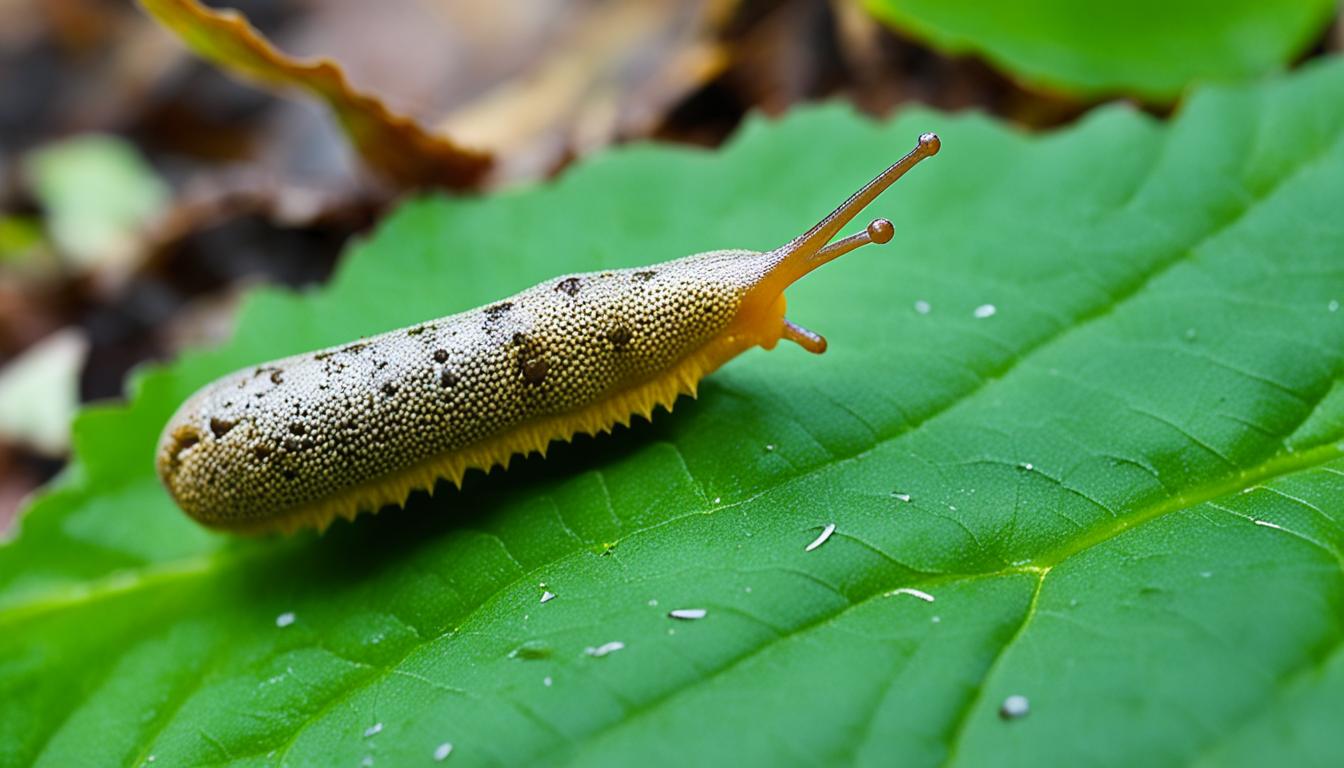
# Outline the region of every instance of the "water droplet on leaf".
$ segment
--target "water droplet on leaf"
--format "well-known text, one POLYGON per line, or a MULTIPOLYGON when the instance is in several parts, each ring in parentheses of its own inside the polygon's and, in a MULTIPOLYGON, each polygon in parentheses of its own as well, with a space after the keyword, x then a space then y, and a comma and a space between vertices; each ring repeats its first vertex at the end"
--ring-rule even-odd
POLYGON ((1026 716, 1029 712, 1030 707, 1028 699, 1024 696, 1015 694, 1009 696, 1003 701, 999 710, 1000 717, 1005 720, 1010 720, 1019 719, 1026 716))

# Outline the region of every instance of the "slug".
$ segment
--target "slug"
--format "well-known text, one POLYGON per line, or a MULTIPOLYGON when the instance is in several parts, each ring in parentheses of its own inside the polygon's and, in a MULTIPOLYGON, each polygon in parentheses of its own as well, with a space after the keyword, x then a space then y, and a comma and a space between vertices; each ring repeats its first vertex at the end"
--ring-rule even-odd
POLYGON ((165 426, 156 454, 157 472, 173 499, 187 514, 208 527, 246 533, 290 532, 307 527, 325 529, 334 519, 403 502, 414 489, 428 490, 444 477, 460 487, 465 471, 507 465, 514 454, 544 453, 550 441, 607 431, 638 414, 649 420, 656 405, 670 410, 678 395, 695 394, 698 380, 755 345, 770 349, 785 338, 816 354, 826 351, 825 338, 786 319, 784 289, 815 268, 866 243, 886 243, 894 236, 891 222, 876 218, 863 232, 830 242, 845 225, 906 171, 941 148, 937 135, 923 134, 915 147, 804 234, 773 251, 724 250, 702 253, 647 267, 562 276, 485 307, 312 353, 296 355, 233 373, 204 387, 185 402, 165 426))

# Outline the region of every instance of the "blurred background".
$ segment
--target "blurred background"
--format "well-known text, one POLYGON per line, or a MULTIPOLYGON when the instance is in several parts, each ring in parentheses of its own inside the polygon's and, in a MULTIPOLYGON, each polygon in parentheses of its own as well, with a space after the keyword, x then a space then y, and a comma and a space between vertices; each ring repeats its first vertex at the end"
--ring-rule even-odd
MULTIPOLYGON (((280 50, 296 57, 329 56, 338 61, 354 87, 461 146, 488 148, 494 160, 482 174, 440 178, 381 173, 359 153, 321 100, 276 93, 236 79, 192 54, 177 37, 128 0, 0 0, 0 533, 12 526, 25 497, 60 470, 70 453, 70 421, 81 403, 120 397, 131 369, 226 337, 240 293, 259 282, 303 288, 326 279, 350 236, 366 231, 395 200, 428 186, 468 195, 543 180, 606 145, 645 140, 717 147, 750 112, 777 115, 802 102, 839 98, 878 118, 911 101, 946 110, 978 109, 1033 131, 1065 124, 1099 102, 1128 96, 1113 89, 1070 89, 1022 83, 974 54, 947 54, 878 20, 855 0, 264 0, 208 4, 238 9, 280 50)), ((1344 33, 1336 17, 1311 27, 1289 64, 1342 50, 1344 33)), ((1133 104, 1161 117, 1178 99, 1139 93, 1133 104)))

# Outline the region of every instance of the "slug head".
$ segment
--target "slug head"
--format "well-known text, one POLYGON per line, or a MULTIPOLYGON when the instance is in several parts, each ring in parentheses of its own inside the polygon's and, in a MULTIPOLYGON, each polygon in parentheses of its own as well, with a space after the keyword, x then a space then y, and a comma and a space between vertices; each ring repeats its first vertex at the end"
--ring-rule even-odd
POLYGON ((876 177, 809 230, 778 249, 759 255, 765 259, 764 271, 743 296, 735 323, 739 334, 755 337, 755 342, 769 350, 781 338, 787 339, 818 355, 827 347, 825 338, 786 319, 784 289, 823 264, 869 243, 887 244, 894 236, 894 227, 888 219, 880 218, 871 221, 864 231, 833 241, 840 230, 899 178, 921 161, 937 153, 941 145, 937 134, 927 133, 920 136, 916 147, 876 177))

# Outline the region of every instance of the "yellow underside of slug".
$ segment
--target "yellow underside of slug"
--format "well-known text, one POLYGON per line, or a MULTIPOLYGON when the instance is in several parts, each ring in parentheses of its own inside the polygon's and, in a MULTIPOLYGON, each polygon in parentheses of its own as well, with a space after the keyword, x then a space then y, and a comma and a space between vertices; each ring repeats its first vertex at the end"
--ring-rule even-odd
POLYGON ((464 448, 434 457, 409 468, 346 490, 339 495, 289 510, 274 517, 237 520, 213 526, 239 533, 291 533, 304 528, 326 529, 337 517, 351 520, 363 511, 375 511, 389 504, 403 505, 411 493, 419 489, 431 492, 439 479, 447 479, 460 489, 464 474, 471 469, 489 471, 496 466, 507 468, 513 456, 537 452, 545 455, 548 445, 555 440, 570 441, 577 434, 595 435, 612 430, 616 424, 627 426, 635 414, 650 419, 655 408, 661 406, 670 412, 676 399, 684 393, 695 397, 699 381, 730 359, 760 342, 772 347, 775 339, 764 341, 755 333, 746 336, 726 332, 656 377, 614 393, 573 412, 534 419, 464 448))

